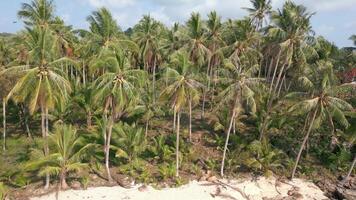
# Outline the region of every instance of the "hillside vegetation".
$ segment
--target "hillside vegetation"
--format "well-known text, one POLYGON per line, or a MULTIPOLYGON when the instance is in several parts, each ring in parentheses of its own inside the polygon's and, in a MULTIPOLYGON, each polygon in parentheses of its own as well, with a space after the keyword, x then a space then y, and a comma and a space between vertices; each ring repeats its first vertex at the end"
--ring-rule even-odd
POLYGON ((251 7, 247 9, 249 15, 241 19, 224 20, 213 10, 207 17, 193 12, 186 23, 167 26, 148 15, 143 16, 137 24, 124 32, 108 9, 101 8, 88 14, 89 30, 78 30, 65 23, 55 12, 55 1, 45 0, 34 0, 29 3, 23 3, 17 15, 25 24, 24 29, 15 34, 0 35, 0 94, 2 105, 3 136, 0 161, 0 200, 12 192, 32 187, 59 188, 65 189, 78 183, 84 188, 90 185, 116 184, 125 185, 122 178, 124 174, 141 183, 150 183, 158 186, 182 184, 193 178, 198 179, 206 173, 211 173, 221 177, 234 177, 249 174, 256 176, 302 177, 318 181, 326 179, 346 183, 355 174, 356 150, 356 86, 352 83, 344 83, 343 74, 356 66, 356 53, 352 48, 339 48, 321 36, 316 36, 310 22, 313 14, 303 6, 287 0, 280 9, 271 8, 271 0, 251 0, 251 7))

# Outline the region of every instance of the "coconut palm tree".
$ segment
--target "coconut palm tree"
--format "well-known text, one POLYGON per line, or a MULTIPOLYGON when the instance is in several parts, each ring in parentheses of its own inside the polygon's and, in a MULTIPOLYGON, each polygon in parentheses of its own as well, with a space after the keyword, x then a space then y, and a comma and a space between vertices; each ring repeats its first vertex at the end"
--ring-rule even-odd
POLYGON ((94 99, 102 105, 103 122, 106 129, 103 130, 105 145, 104 143, 105 161, 105 165, 109 182, 111 182, 112 178, 110 172, 109 164, 110 150, 110 142, 112 133, 112 129, 116 120, 118 120, 124 115, 128 113, 137 102, 138 94, 138 88, 143 85, 146 75, 144 71, 130 68, 128 61, 123 52, 116 52, 115 58, 117 59, 112 62, 113 65, 110 70, 99 77, 93 84, 95 85, 96 91, 94 99))
POLYGON ((90 26, 90 31, 82 30, 78 30, 80 36, 84 45, 81 47, 83 52, 88 55, 84 57, 88 57, 88 61, 89 71, 93 74, 98 73, 96 74, 102 75, 106 70, 112 66, 112 60, 115 60, 115 52, 123 49, 127 50, 126 54, 130 51, 137 51, 137 46, 133 41, 128 40, 112 16, 109 10, 105 8, 100 8, 99 10, 93 11, 91 15, 87 17, 87 21, 89 22, 90 26))
POLYGON ((155 93, 156 74, 157 66, 160 64, 161 60, 160 46, 162 43, 162 39, 164 30, 164 26, 149 15, 144 15, 142 19, 139 22, 134 28, 134 32, 133 39, 136 42, 140 49, 140 56, 144 65, 145 70, 152 73, 153 103, 155 103, 155 93))
POLYGON ((66 181, 68 172, 77 172, 83 169, 88 167, 86 163, 82 163, 81 160, 83 156, 85 151, 93 145, 89 143, 83 146, 78 136, 76 129, 70 125, 55 125, 54 133, 49 136, 51 145, 53 147, 53 152, 49 155, 44 157, 40 155, 43 153, 35 149, 32 152, 32 156, 36 156, 35 160, 30 161, 25 168, 29 170, 36 169, 40 169, 39 172, 40 175, 50 174, 53 175, 59 175, 59 181, 61 189, 66 189, 68 186, 66 181))
POLYGON ((293 179, 304 148, 307 141, 313 129, 317 129, 325 121, 327 121, 331 127, 332 135, 334 131, 334 121, 336 121, 341 125, 345 127, 349 126, 348 120, 346 118, 344 112, 352 109, 351 105, 345 101, 333 95, 336 88, 333 83, 334 75, 331 65, 324 62, 319 62, 316 67, 311 69, 317 69, 313 72, 309 72, 314 80, 312 81, 306 77, 302 79, 304 83, 307 82, 309 86, 313 89, 311 94, 308 92, 293 92, 287 95, 286 97, 293 99, 297 101, 294 105, 290 107, 289 112, 290 112, 296 115, 307 115, 305 124, 309 125, 306 132, 297 156, 294 168, 291 175, 291 179, 293 179), (317 73, 320 76, 316 76, 317 73))
POLYGON ((256 110, 256 106, 253 89, 254 90, 260 86, 262 79, 256 78, 251 78, 255 71, 255 68, 245 68, 242 72, 239 67, 230 62, 225 64, 225 69, 221 69, 221 76, 220 81, 224 89, 219 93, 218 98, 219 102, 216 108, 223 108, 227 105, 229 106, 230 116, 229 125, 226 131, 226 138, 224 147, 222 160, 220 174, 224 177, 224 167, 226 155, 227 150, 231 131, 233 126, 241 113, 246 112, 254 113, 256 110))
POLYGON ((160 97, 162 101, 168 101, 172 108, 174 113, 174 122, 177 118, 176 135, 176 176, 179 176, 179 145, 180 123, 180 115, 184 107, 189 107, 189 127, 190 141, 191 139, 191 130, 192 108, 193 103, 199 101, 199 89, 203 85, 197 81, 192 71, 196 70, 190 62, 188 53, 184 52, 177 52, 172 59, 172 66, 166 68, 165 77, 167 80, 168 85, 161 93, 160 97))
MULTIPOLYGON (((295 72, 305 66, 307 55, 316 55, 315 51, 310 44, 311 39, 310 34, 313 34, 310 23, 310 19, 313 13, 309 13, 303 5, 297 5, 290 1, 286 1, 281 10, 271 12, 271 19, 272 25, 268 30, 268 36, 278 43, 275 47, 275 52, 278 52, 276 58, 274 58, 274 69, 270 87, 271 99, 275 98, 276 92, 280 90, 287 74, 287 70, 295 72)), ((298 73, 291 73, 292 76, 298 73)))
POLYGON ((34 0, 30 2, 32 3, 22 3, 21 9, 18 13, 18 17, 24 21, 25 25, 32 27, 36 26, 41 28, 39 29, 45 29, 53 27, 54 23, 54 16, 55 6, 53 1, 51 0, 34 0))
POLYGON ((186 27, 187 28, 186 33, 186 38, 183 39, 184 46, 187 50, 189 53, 189 57, 192 62, 198 66, 201 67, 203 66, 210 53, 209 49, 206 46, 206 29, 204 24, 199 13, 192 13, 190 18, 187 22, 186 27))
MULTIPOLYGON (((221 17, 214 11, 213 11, 208 14, 207 29, 207 39, 206 44, 210 52, 210 53, 207 59, 208 59, 207 73, 206 72, 207 82, 207 90, 205 90, 203 96, 202 111, 202 115, 204 115, 205 107, 206 96, 210 91, 210 85, 212 80, 210 79, 216 79, 216 68, 221 64, 224 57, 224 56, 221 50, 220 52, 221 47, 225 46, 225 42, 224 42, 222 37, 223 25, 221 21, 221 17)), ((212 101, 211 104, 212 106, 212 101)))
MULTIPOLYGON (((59 67, 59 66, 65 62, 70 62, 74 64, 76 63, 71 60, 66 58, 57 58, 58 53, 54 51, 52 34, 51 36, 48 31, 39 29, 28 29, 26 45, 29 52, 29 59, 26 65, 12 66, 1 72, 1 74, 7 74, 12 75, 16 74, 19 78, 15 85, 8 94, 7 99, 11 98, 16 102, 23 102, 28 105, 30 113, 33 114, 39 107, 41 112, 41 125, 42 135, 45 140, 48 136, 48 111, 54 108, 54 105, 66 100, 71 90, 70 84, 66 79, 59 67)), ((45 155, 48 155, 49 151, 47 142, 45 142, 44 149, 45 155)), ((46 178, 46 183, 45 187, 49 188, 49 173, 46 178)))
POLYGON ((243 8, 245 9, 250 13, 250 17, 257 30, 259 30, 263 27, 263 23, 265 23, 267 18, 271 12, 272 7, 271 4, 272 3, 271 0, 250 0, 250 1, 252 4, 252 8, 243 8))

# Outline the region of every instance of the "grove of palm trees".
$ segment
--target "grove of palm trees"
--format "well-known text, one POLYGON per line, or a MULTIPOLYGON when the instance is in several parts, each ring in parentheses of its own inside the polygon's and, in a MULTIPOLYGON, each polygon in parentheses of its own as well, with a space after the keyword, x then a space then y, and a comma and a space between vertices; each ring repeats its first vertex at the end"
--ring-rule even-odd
MULTIPOLYGON (((339 48, 330 41, 314 33, 311 20, 316 13, 310 12, 306 7, 287 0, 281 8, 272 8, 270 0, 251 0, 251 7, 245 8, 249 15, 242 18, 223 20, 218 12, 212 11, 206 16, 193 12, 185 23, 168 26, 147 14, 132 28, 123 30, 108 9, 104 7, 89 13, 86 21, 90 24, 88 29, 75 29, 56 14, 54 0, 33 0, 18 6, 17 17, 26 25, 20 32, 0 36, 0 95, 1 99, 2 143, 0 162, 0 199, 26 199, 36 188, 45 191, 57 191, 77 187, 126 185, 127 180, 153 185, 158 188, 180 186, 194 179, 199 180, 208 173, 219 179, 245 177, 277 177, 284 180, 299 178, 310 180, 319 186, 329 198, 354 198, 340 192, 337 196, 330 188, 339 187, 355 195, 356 181, 356 83, 345 81, 346 74, 356 67, 356 47, 339 48)), ((356 43, 354 35, 348 38, 356 43)))

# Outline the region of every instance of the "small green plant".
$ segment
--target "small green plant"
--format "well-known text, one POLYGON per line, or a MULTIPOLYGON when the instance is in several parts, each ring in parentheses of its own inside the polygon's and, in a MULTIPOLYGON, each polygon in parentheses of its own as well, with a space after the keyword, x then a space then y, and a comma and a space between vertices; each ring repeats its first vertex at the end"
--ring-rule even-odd
POLYGON ((241 153, 242 163, 244 165, 255 171, 259 171, 261 170, 266 176, 270 176, 273 174, 272 170, 285 167, 281 164, 285 158, 285 154, 281 151, 277 149, 275 149, 268 143, 258 141, 254 141, 249 145, 247 147, 247 151, 245 151, 241 153))
POLYGON ((153 179, 152 174, 150 171, 151 170, 145 169, 138 175, 138 178, 137 176, 138 181, 140 181, 146 184, 150 183, 150 181, 151 183, 153 179))
POLYGON ((0 182, 0 200, 5 200, 8 196, 8 188, 2 183, 4 182, 0 182))
POLYGON ((171 164, 165 163, 161 165, 158 168, 159 173, 162 180, 166 180, 170 178, 174 178, 176 173, 176 167, 174 163, 169 163, 171 164))
POLYGON ((129 163, 133 160, 138 158, 146 149, 146 142, 144 133, 142 128, 137 127, 135 124, 131 125, 124 123, 119 123, 114 126, 113 130, 115 134, 113 136, 112 149, 116 150, 116 157, 126 159, 129 163))
POLYGON ((158 136, 153 138, 153 146, 150 147, 150 150, 153 154, 155 159, 161 162, 169 162, 174 154, 174 148, 166 144, 166 136, 162 135, 160 135, 158 136))
POLYGON ((87 189, 90 182, 90 180, 88 176, 83 176, 80 180, 81 183, 84 189, 87 189))

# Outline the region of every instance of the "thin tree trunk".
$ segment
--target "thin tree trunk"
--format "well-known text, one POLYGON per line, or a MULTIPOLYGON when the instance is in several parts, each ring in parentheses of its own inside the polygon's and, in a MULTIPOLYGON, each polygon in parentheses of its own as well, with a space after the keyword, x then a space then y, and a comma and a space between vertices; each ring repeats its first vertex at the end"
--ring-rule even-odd
POLYGON ((109 163, 110 149, 111 136, 112 132, 113 124, 113 118, 112 113, 109 117, 107 134, 105 147, 105 165, 107 173, 109 183, 113 182, 112 181, 112 177, 111 176, 109 163))
POLYGON ((284 82, 285 84, 286 78, 285 80, 286 76, 285 73, 280 84, 277 95, 277 98, 279 98, 283 84, 284 82))
POLYGON ((356 155, 355 155, 352 163, 347 175, 346 176, 343 180, 342 182, 345 183, 349 178, 355 166, 356 162, 356 155))
POLYGON ((292 172, 291 179, 292 180, 294 178, 297 167, 303 150, 306 143, 308 139, 312 129, 314 122, 317 112, 318 109, 316 108, 313 114, 308 130, 304 138, 298 154, 297 156, 295 165, 292 172))
MULTIPOLYGON (((45 156, 48 156, 49 154, 48 137, 49 132, 48 115, 48 109, 49 108, 45 107, 45 156)), ((46 174, 46 180, 45 189, 48 189, 49 188, 50 180, 50 176, 48 172, 46 174)))
POLYGON ((180 176, 179 175, 179 137, 180 121, 180 113, 178 110, 177 117, 177 125, 176 140, 176 177, 180 176))
POLYGON ((220 174, 222 178, 224 175, 224 166, 226 155, 226 153, 228 145, 230 134, 232 127, 235 116, 235 111, 233 111, 230 121, 229 127, 227 133, 226 139, 224 147, 223 155, 222 159, 221 168, 220 174))
POLYGON ((154 58, 153 69, 153 82, 152 83, 153 87, 153 91, 152 89, 153 93, 152 91, 153 95, 153 104, 155 104, 155 88, 156 74, 156 57, 154 58))
POLYGON ((189 102, 189 141, 192 142, 192 101, 190 97, 189 102))
POLYGON ((83 70, 82 75, 83 73, 83 84, 86 85, 86 77, 85 68, 85 64, 83 60, 83 67, 82 65, 83 70))
POLYGON ((66 180, 66 173, 63 169, 60 174, 60 183, 61 189, 66 189, 68 186, 66 180))
POLYGON ((174 113, 173 126, 173 133, 174 133, 176 126, 176 112, 174 109, 174 113))
POLYGON ((285 64, 283 64, 281 69, 278 75, 275 87, 273 91, 273 93, 276 93, 278 89, 280 82, 281 78, 285 68, 285 64))
POLYGON ((269 91, 270 94, 272 91, 273 86, 275 77, 276 75, 277 70, 280 58, 281 50, 280 50, 278 54, 277 60, 275 66, 274 73, 273 71, 272 79, 269 91))
POLYGON ((205 108, 206 96, 210 89, 210 73, 209 73, 211 62, 211 58, 209 58, 208 64, 207 75, 206 73, 208 80, 208 86, 206 91, 204 88, 203 96, 202 111, 201 115, 201 119, 203 119, 205 114, 205 108))
MULTIPOLYGON (((41 104, 41 125, 42 137, 44 141, 44 155, 47 156, 48 156, 49 150, 48 151, 47 135, 46 114, 46 110, 47 110, 44 105, 41 104)), ((44 188, 47 189, 49 188, 49 184, 50 178, 48 173, 46 173, 45 184, 44 188)))
POLYGON ((3 103, 2 101, 3 105, 3 149, 5 152, 6 148, 6 98, 3 98, 3 103))

